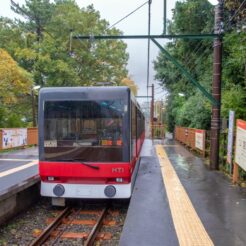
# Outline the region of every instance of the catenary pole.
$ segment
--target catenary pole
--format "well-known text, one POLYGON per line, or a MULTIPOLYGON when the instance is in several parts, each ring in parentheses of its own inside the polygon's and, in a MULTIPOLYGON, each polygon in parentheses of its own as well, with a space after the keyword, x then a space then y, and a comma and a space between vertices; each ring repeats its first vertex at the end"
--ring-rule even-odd
MULTIPOLYGON (((148 96, 149 80, 149 76, 150 78, 149 74, 150 58, 150 38, 148 38, 148 42, 147 46, 148 44, 147 51, 147 96, 148 96)), ((148 5, 148 36, 150 36, 151 20, 151 4, 152 0, 149 0, 148 5)))
POLYGON ((154 125, 153 127, 154 123, 154 85, 153 83, 151 87, 152 89, 152 93, 151 108, 151 117, 150 121, 151 127, 151 136, 153 140, 154 136, 154 125))
MULTIPOLYGON (((211 127, 210 160, 210 168, 214 170, 219 170, 219 153, 220 121, 221 99, 221 74, 222 52, 222 36, 214 38, 214 48, 213 73, 212 92, 212 96, 217 100, 218 104, 213 104, 212 107, 211 127)), ((223 5, 222 0, 219 0, 219 4, 215 8, 215 27, 214 29, 216 34, 221 34, 222 30, 223 12, 223 5)))
POLYGON ((166 13, 167 15, 167 8, 166 10, 167 4, 167 0, 162 0, 164 1, 163 4, 163 34, 166 34, 166 24, 167 18, 166 13))

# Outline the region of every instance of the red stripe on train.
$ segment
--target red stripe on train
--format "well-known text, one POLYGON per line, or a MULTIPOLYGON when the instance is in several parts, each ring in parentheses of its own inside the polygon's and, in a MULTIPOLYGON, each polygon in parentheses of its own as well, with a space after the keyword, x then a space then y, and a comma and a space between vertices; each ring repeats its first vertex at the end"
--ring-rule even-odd
POLYGON ((82 164, 78 162, 57 162, 39 161, 39 172, 41 177, 46 176, 70 177, 89 178, 115 178, 119 177, 124 178, 131 176, 131 166, 129 162, 123 163, 87 163, 91 165, 99 167, 99 169, 94 169, 88 166, 82 164))

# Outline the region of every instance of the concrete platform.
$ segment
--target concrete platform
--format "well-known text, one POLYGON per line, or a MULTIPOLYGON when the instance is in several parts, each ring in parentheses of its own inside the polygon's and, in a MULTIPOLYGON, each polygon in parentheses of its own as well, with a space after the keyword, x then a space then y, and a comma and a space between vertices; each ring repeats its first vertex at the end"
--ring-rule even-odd
POLYGON ((38 148, 27 148, 29 149, 18 150, 0 153, 0 225, 4 223, 18 213, 29 206, 38 199, 40 195, 39 188, 40 179, 38 173, 38 148))
POLYGON ((153 245, 157 246, 170 245, 178 245, 178 241, 172 220, 165 189, 164 188, 160 167, 151 140, 145 140, 141 154, 141 159, 138 176, 135 185, 123 230, 120 242, 120 246, 129 246, 144 245, 148 246, 153 245))
MULTIPOLYGON (((246 190, 232 185, 230 181, 223 173, 208 170, 203 159, 196 156, 174 141, 165 141, 161 147, 164 148, 171 165, 185 191, 190 199, 190 203, 198 217, 199 222, 203 227, 211 243, 193 244, 194 245, 219 245, 223 246, 240 245, 246 245, 246 190)), ((163 173, 167 174, 171 171, 165 166, 160 168, 159 160, 157 158, 155 147, 149 139, 144 144, 142 151, 142 156, 139 171, 122 234, 120 241, 121 246, 141 245, 145 246, 154 245, 179 245, 182 240, 179 229, 180 225, 174 217, 175 215, 173 201, 170 200, 170 189, 169 189, 169 196, 163 182, 163 173)), ((183 229, 188 237, 192 226, 196 227, 197 221, 191 221, 191 226, 183 229)), ((181 189, 178 187, 174 187, 174 191, 181 189)), ((187 202, 181 198, 181 204, 187 202)), ((184 214, 188 211, 184 210, 184 214)), ((192 245, 188 243, 184 245, 192 245)), ((200 235, 197 235, 198 240, 200 235)))
POLYGON ((181 145, 172 141, 166 141, 164 146, 169 158, 190 198, 195 209, 204 225, 214 244, 224 246, 246 245, 246 189, 245 189, 232 185, 231 180, 219 171, 210 171, 205 163, 205 159, 196 156, 190 152, 181 145))
POLYGON ((36 160, 36 163, 38 163, 38 147, 33 147, 31 148, 24 149, 12 151, 12 150, 8 152, 0 153, 0 196, 13 189, 17 186, 21 186, 22 183, 26 183, 26 181, 38 175, 38 165, 26 165, 36 160))

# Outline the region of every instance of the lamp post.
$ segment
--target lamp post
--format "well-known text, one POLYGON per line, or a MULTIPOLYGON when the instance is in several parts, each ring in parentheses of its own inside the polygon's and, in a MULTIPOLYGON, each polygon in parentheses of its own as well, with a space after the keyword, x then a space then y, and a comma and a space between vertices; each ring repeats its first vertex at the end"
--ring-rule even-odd
POLYGON ((37 86, 32 87, 31 91, 32 101, 32 117, 33 127, 36 127, 37 123, 36 122, 36 114, 35 105, 36 107, 35 102, 35 91, 39 90, 41 86, 37 85, 37 86))

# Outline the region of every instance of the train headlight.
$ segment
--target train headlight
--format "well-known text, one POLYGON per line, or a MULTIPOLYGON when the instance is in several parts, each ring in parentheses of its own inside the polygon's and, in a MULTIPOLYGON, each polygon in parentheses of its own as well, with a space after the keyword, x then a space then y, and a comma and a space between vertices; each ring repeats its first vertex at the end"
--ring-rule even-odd
POLYGON ((108 186, 106 186, 105 190, 104 188, 104 193, 107 197, 111 198, 115 196, 116 192, 116 188, 114 186, 110 185, 108 186))
POLYGON ((56 196, 60 197, 65 193, 65 189, 63 185, 59 184, 57 185, 53 188, 53 192, 56 196))

